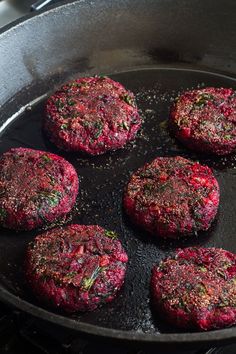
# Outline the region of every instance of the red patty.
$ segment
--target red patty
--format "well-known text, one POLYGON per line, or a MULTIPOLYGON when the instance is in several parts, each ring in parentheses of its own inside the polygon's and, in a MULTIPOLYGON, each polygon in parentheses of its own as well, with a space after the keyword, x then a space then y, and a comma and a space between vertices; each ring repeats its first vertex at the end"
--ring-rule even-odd
POLYGON ((48 222, 49 223, 53 222, 60 218, 64 217, 72 208, 75 202, 78 191, 78 178, 76 172, 71 164, 64 159, 56 155, 47 152, 23 148, 14 148, 3 154, 0 159, 0 224, 5 227, 17 230, 30 230, 43 225, 48 222))
POLYGON ((172 107, 170 119, 170 126, 176 137, 178 139, 189 148, 199 151, 220 155, 228 154, 236 151, 236 93, 233 89, 219 88, 213 88, 211 87, 202 89, 189 91, 184 93, 178 97, 176 102, 172 107))
POLYGON ((222 249, 210 248, 187 248, 182 250, 178 250, 176 255, 165 260, 153 268, 151 283, 151 288, 155 306, 157 311, 168 321, 172 324, 178 327, 187 329, 208 330, 227 327, 236 324, 236 255, 222 249))
POLYGON ((202 230, 207 230, 214 218, 217 212, 219 201, 219 188, 218 183, 211 171, 207 166, 203 166, 196 162, 190 161, 181 157, 160 157, 147 164, 132 175, 124 193, 124 206, 127 213, 134 222, 153 234, 162 237, 167 237, 174 238, 178 236, 189 234, 202 230))
POLYGON ((128 257, 121 244, 116 238, 115 232, 105 230, 99 226, 70 225, 66 227, 52 230, 38 236, 29 246, 26 258, 26 274, 29 284, 33 291, 40 300, 68 312, 85 311, 95 310, 99 305, 109 302, 113 300, 117 292, 121 287, 124 281, 128 257))
POLYGON ((65 85, 49 98, 46 105, 46 115, 44 121, 44 128, 52 142, 60 148, 69 151, 79 151, 94 155, 102 154, 109 150, 114 150, 122 147, 129 141, 133 139, 141 125, 141 119, 138 112, 133 93, 125 89, 121 84, 106 77, 88 77, 75 80, 65 85))

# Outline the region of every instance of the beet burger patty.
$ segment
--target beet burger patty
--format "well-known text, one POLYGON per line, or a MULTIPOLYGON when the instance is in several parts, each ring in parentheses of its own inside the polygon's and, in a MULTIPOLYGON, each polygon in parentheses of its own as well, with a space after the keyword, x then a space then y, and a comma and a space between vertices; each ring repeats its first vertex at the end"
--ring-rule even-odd
POLYGON ((153 234, 162 237, 168 237, 173 238, 183 234, 190 234, 202 230, 208 229, 216 214, 219 202, 219 187, 217 181, 208 167, 200 165, 199 163, 190 161, 181 157, 160 157, 147 164, 132 175, 124 194, 124 206, 127 213, 134 222, 153 234))
POLYGON ((178 139, 189 148, 204 152, 220 155, 224 155, 236 151, 236 92, 231 89, 210 87, 186 92, 179 96, 171 111, 170 125, 177 139, 178 139))
POLYGON ((178 327, 187 329, 208 330, 227 327, 236 324, 236 255, 222 249, 210 248, 187 248, 182 250, 178 250, 175 256, 168 258, 153 268, 151 283, 151 288, 155 307, 160 314, 168 321, 172 324, 178 327))
POLYGON ((141 119, 138 112, 133 93, 127 90, 119 83, 107 77, 86 77, 71 82, 63 86, 48 99, 46 106, 46 115, 44 121, 44 128, 51 141, 60 148, 69 151, 79 151, 94 155, 102 154, 109 150, 114 150, 123 147, 126 143, 134 138, 141 124, 141 119))
POLYGON ((78 191, 78 178, 76 172, 71 164, 61 157, 47 152, 23 148, 13 148, 1 156, 0 161, 0 224, 5 227, 17 230, 29 230, 41 226, 47 222, 51 223, 64 216, 70 211, 75 202, 78 191))
POLYGON ((117 239, 114 232, 106 230, 98 226, 71 225, 63 228, 58 228, 47 232, 37 237, 29 246, 26 259, 26 275, 30 286, 39 299, 53 306, 69 312, 94 310, 100 305, 112 301, 116 294, 123 284, 126 270, 126 265, 128 257, 121 244, 117 239))

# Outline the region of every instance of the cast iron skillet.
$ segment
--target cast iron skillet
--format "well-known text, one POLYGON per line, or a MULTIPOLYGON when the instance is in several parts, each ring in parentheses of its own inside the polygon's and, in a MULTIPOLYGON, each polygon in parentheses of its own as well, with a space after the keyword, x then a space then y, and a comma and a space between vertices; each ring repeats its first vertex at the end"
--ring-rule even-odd
POLYGON ((125 285, 114 302, 92 313, 70 316, 48 309, 37 302, 25 286, 22 265, 26 246, 39 231, 18 233, 1 229, 0 242, 0 299, 39 318, 88 334, 117 339, 128 342, 151 343, 172 347, 184 345, 222 344, 236 339, 236 327, 204 333, 182 333, 163 322, 152 311, 149 295, 150 271, 154 263, 158 262, 179 247, 194 245, 222 247, 236 253, 235 235, 236 231, 236 202, 234 198, 236 175, 236 156, 214 158, 190 152, 170 137, 166 124, 172 99, 181 91, 195 87, 216 86, 235 87, 235 63, 236 51, 234 37, 234 25, 235 1, 194 0, 190 1, 101 0, 96 2, 84 1, 74 1, 28 17, 5 28, 0 34, 0 75, 1 79, 0 96, 0 109, 1 153, 12 147, 21 146, 53 151, 67 158, 77 169, 81 183, 77 206, 71 216, 73 222, 88 224, 98 224, 118 232, 130 259, 125 285), (221 189, 221 204, 217 220, 209 231, 178 242, 159 241, 133 226, 122 211, 122 192, 131 172, 157 156, 177 156, 184 156, 207 164, 213 168, 221 189), (61 152, 47 142, 41 130, 44 100, 61 83, 76 76, 83 76, 93 74, 107 74, 136 93, 139 107, 144 119, 144 127, 135 142, 124 149, 98 157, 88 158, 61 152))

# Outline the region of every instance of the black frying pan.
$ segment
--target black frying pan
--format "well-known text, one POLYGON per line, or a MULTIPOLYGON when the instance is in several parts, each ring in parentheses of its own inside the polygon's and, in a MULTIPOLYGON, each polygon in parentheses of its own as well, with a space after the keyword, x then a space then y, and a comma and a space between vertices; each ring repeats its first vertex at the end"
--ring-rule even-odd
POLYGON ((149 282, 152 265, 167 256, 177 248, 191 245, 214 246, 236 252, 236 202, 235 198, 236 156, 214 158, 190 152, 170 137, 166 125, 171 101, 181 91, 195 87, 212 85, 235 88, 236 58, 234 13, 236 9, 236 1, 214 0, 161 0, 125 0, 121 1, 101 0, 96 1, 75 1, 32 16, 5 28, 0 35, 0 105, 1 153, 12 147, 22 146, 53 151, 65 157, 77 168, 81 183, 78 205, 72 216, 74 222, 88 224, 98 224, 118 232, 130 258, 126 282, 117 299, 112 303, 92 313, 70 316, 45 308, 32 297, 25 287, 22 266, 26 246, 39 231, 20 233, 1 230, 0 241, 0 299, 39 318, 88 334, 131 342, 147 343, 174 348, 179 345, 191 346, 217 344, 236 340, 236 327, 204 333, 182 333, 168 325, 152 312, 149 296, 149 282), (181 155, 207 164, 212 167, 221 187, 221 204, 217 220, 209 231, 178 242, 159 241, 133 226, 122 211, 122 192, 130 174, 145 162, 162 155, 169 156, 181 155), (45 97, 61 83, 76 76, 92 75, 97 73, 109 75, 136 93, 138 104, 145 120, 144 127, 136 141, 125 149, 98 157, 83 158, 78 155, 62 153, 48 143, 41 131, 41 122, 45 97))

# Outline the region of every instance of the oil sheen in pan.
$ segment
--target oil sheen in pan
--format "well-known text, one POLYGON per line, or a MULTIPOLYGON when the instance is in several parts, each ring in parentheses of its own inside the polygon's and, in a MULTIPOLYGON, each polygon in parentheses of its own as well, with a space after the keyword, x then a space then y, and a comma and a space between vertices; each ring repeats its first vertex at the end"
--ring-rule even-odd
MULTIPOLYGON (((150 273, 153 264, 158 262, 178 247, 196 245, 222 247, 232 252, 236 252, 235 236, 236 232, 236 199, 232 198, 236 181, 236 156, 220 157, 206 157, 189 151, 170 137, 166 123, 171 103, 178 93, 191 88, 210 86, 235 88, 235 80, 228 77, 207 72, 179 69, 163 69, 159 68, 125 72, 109 76, 120 82, 137 95, 137 101, 144 120, 143 127, 136 140, 124 149, 101 156, 88 158, 59 151, 45 139, 41 129, 41 122, 43 114, 44 98, 34 103, 31 110, 26 110, 14 119, 9 125, 5 125, 1 133, 1 153, 12 147, 22 146, 51 151, 63 156, 75 166, 80 177, 80 191, 77 205, 73 212, 69 222, 88 224, 98 224, 108 229, 114 230, 118 233, 123 244, 129 255, 130 260, 125 284, 117 298, 110 304, 99 309, 92 313, 73 315, 72 319, 104 327, 125 330, 134 330, 147 333, 176 332, 176 329, 171 329, 153 313, 150 305, 149 290, 150 273), (158 156, 175 156, 180 155, 207 164, 212 167, 220 185, 221 191, 220 209, 216 220, 209 231, 178 242, 158 240, 132 225, 124 214, 122 208, 122 197, 123 189, 129 178, 130 174, 143 164, 158 156)), ((5 249, 0 258, 0 280, 8 290, 35 305, 42 306, 30 294, 25 287, 22 266, 25 249, 27 244, 38 232, 17 233, 1 230, 0 249, 5 249)))

